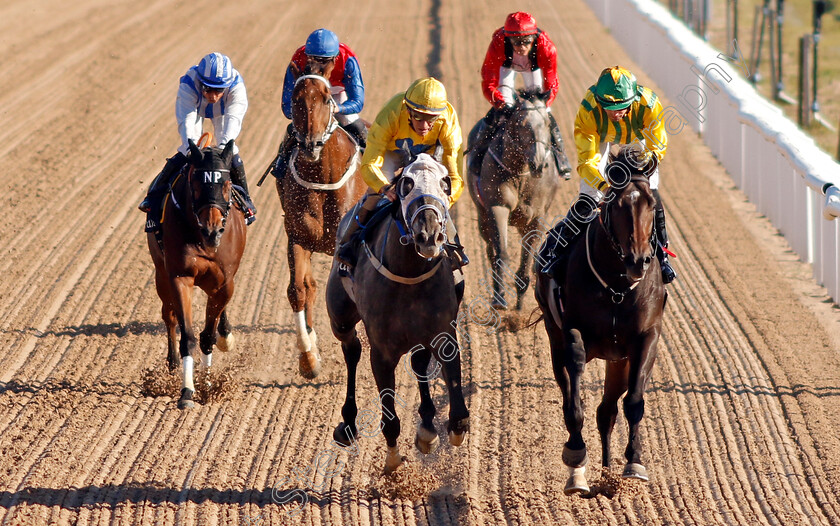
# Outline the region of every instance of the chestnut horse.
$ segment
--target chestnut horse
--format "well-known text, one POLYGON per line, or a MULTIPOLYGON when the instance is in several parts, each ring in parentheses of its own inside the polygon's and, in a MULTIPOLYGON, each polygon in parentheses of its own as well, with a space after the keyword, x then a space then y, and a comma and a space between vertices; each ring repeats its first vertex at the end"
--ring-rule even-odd
MULTIPOLYGON (((492 306, 497 309, 505 309, 509 306, 505 296, 504 275, 511 274, 509 264, 511 256, 508 250, 508 225, 515 226, 522 237, 520 264, 515 276, 517 300, 516 309, 521 309, 524 295, 530 282, 532 258, 541 237, 527 234, 539 231, 541 219, 554 199, 560 184, 552 151, 549 115, 545 102, 547 93, 520 91, 515 104, 503 127, 497 131, 488 148, 478 172, 468 171, 468 189, 478 211, 479 231, 486 244, 486 251, 494 276, 492 306)), ((469 134, 469 148, 474 144, 483 121, 479 122, 469 134)))
POLYGON ((565 494, 588 493, 589 489, 584 473, 588 455, 581 431, 583 424, 583 407, 581 399, 581 381, 585 364, 596 357, 607 361, 603 397, 597 411, 597 423, 602 445, 602 466, 610 465, 610 439, 618 410, 617 401, 626 393, 623 403, 624 414, 629 426, 629 439, 625 451, 626 465, 622 477, 648 480, 647 472, 641 461, 642 446, 639 429, 644 412, 644 393, 656 356, 663 312, 667 296, 655 255, 654 212, 655 200, 647 177, 655 168, 655 161, 641 168, 642 156, 631 146, 624 146, 607 169, 612 186, 606 195, 598 216, 588 223, 586 230, 570 247, 568 267, 562 284, 542 273, 537 274, 536 294, 550 342, 554 374, 562 392, 565 424, 570 435, 561 457, 571 472, 565 488, 565 494))
POLYGON ((334 106, 329 83, 324 76, 307 74, 297 78, 292 95, 292 121, 298 144, 291 153, 286 174, 277 179, 276 186, 285 214, 285 228, 288 239, 288 261, 291 278, 287 291, 288 298, 296 318, 297 342, 300 374, 309 380, 319 373, 321 359, 316 346, 316 334, 313 329, 313 316, 317 285, 312 273, 311 254, 317 252, 332 255, 335 247, 337 225, 342 217, 364 193, 367 187, 359 174, 359 152, 356 143, 344 129, 340 127, 333 113, 334 106))
POLYGON ((180 355, 183 367, 183 381, 178 407, 182 409, 194 407, 193 357, 196 341, 192 325, 192 294, 194 286, 200 287, 208 295, 204 330, 200 332, 199 345, 202 365, 210 367, 214 343, 223 351, 233 350, 235 342, 225 308, 234 293, 234 280, 246 243, 245 221, 242 211, 232 204, 235 199, 230 173, 234 141, 228 142, 223 150, 216 148, 199 149, 190 139, 190 163, 172 185, 172 190, 165 202, 162 223, 162 238, 158 242, 153 232, 147 235, 148 246, 155 266, 156 289, 162 302, 162 317, 167 329, 169 370, 173 371, 179 364, 179 355, 176 351, 176 323, 180 330, 180 355), (222 338, 217 340, 216 331, 222 338))

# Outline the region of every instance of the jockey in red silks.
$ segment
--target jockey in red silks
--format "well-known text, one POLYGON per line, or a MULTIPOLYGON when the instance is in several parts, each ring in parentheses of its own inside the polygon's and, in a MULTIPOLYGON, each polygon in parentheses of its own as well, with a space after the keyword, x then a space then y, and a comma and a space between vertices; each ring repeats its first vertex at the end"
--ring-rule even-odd
MULTIPOLYGON (((175 177, 188 162, 188 140, 198 143, 202 133, 204 119, 211 119, 219 147, 223 147, 239 135, 248 104, 244 81, 227 56, 220 53, 210 53, 201 59, 198 65, 193 66, 181 77, 175 105, 175 114, 182 143, 175 155, 168 159, 164 167, 151 184, 143 201, 138 208, 147 213, 146 232, 159 230, 162 198, 168 190, 175 177)), ((249 195, 244 167, 238 147, 234 141, 234 153, 230 174, 232 183, 242 188, 246 202, 245 218, 248 225, 256 220, 256 210, 249 195)))
POLYGON ((548 93, 546 103, 551 124, 552 147, 559 174, 565 178, 570 177, 571 167, 564 152, 562 136, 550 109, 559 87, 556 64, 556 48, 546 32, 539 29, 533 16, 524 12, 516 12, 508 15, 504 27, 497 29, 494 33, 481 70, 483 95, 493 105, 484 118, 484 126, 475 143, 469 162, 469 169, 480 170, 481 162, 493 136, 503 123, 514 103, 514 78, 516 74, 521 74, 525 89, 536 89, 548 93))
MULTIPOLYGON (((329 30, 321 28, 316 30, 309 35, 304 46, 299 47, 295 52, 287 68, 284 80, 282 99, 282 110, 287 119, 292 119, 292 95, 297 79, 307 72, 307 67, 317 66, 317 70, 323 70, 331 87, 332 98, 335 102, 335 116, 340 126, 352 136, 362 150, 366 147, 367 130, 359 115, 364 105, 365 89, 358 60, 352 50, 345 44, 340 42, 336 34, 329 30)), ((281 178, 285 174, 287 162, 296 138, 292 124, 290 123, 279 153, 277 161, 272 171, 276 177, 281 178)))

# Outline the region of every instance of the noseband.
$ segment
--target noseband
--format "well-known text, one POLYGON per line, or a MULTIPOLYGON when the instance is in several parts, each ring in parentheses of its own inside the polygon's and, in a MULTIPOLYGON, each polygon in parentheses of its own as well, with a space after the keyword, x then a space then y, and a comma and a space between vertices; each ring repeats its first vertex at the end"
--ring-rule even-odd
POLYGON ((448 240, 446 230, 446 222, 447 212, 446 203, 438 197, 432 194, 425 193, 417 196, 407 203, 401 202, 403 221, 405 224, 405 229, 399 220, 396 222, 401 235, 400 239, 400 243, 405 246, 414 241, 413 225, 421 213, 426 210, 431 210, 435 213, 436 219, 445 238, 444 243, 448 240), (420 200, 421 204, 407 218, 407 214, 413 205, 420 200), (433 202, 421 202, 426 198, 430 198, 433 202))

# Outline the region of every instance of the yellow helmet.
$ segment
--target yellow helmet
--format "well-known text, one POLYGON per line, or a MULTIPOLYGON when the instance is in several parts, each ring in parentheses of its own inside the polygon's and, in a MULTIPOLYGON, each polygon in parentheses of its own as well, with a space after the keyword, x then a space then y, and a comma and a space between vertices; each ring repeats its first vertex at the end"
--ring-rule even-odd
POLYGON ((442 83, 438 80, 432 77, 426 77, 414 81, 409 87, 404 96, 404 102, 409 108, 418 112, 437 115, 442 113, 446 110, 447 106, 446 90, 442 83))

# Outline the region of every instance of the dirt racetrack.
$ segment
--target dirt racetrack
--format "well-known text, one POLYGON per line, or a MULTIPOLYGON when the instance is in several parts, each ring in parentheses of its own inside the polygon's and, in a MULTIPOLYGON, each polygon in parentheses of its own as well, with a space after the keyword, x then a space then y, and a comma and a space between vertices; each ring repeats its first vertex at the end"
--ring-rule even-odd
MULTIPOLYGON (((531 11, 558 46, 561 89, 553 108, 569 143, 578 102, 603 66, 624 63, 655 90, 580 0, 466 1, 437 0, 348 2, 259 0, 208 4, 167 0, 5 0, 0 7, 0 140, 3 165, 0 236, 0 525, 212 524, 403 525, 423 524, 840 525, 840 315, 779 237, 733 187, 725 172, 689 130, 674 137, 663 166, 663 192, 680 280, 673 284, 642 428, 651 480, 646 484, 619 480, 627 426, 620 415, 613 443, 613 470, 602 475, 594 411, 600 397, 603 364, 590 364, 584 386, 593 498, 564 497, 565 469, 559 456, 567 436, 543 328, 510 333, 467 324, 471 342, 463 348, 463 372, 473 428, 460 449, 445 445, 425 458, 413 448, 418 388, 403 371, 396 392, 406 401, 400 443, 409 462, 394 479, 381 476, 385 451, 382 436, 360 439, 358 453, 339 455, 341 469, 331 478, 314 475, 303 511, 272 501, 272 490, 305 486, 300 482, 281 483, 296 473, 311 478, 320 452, 328 449, 344 396, 345 368, 322 307, 316 324, 325 370, 314 382, 298 376, 294 327, 285 292, 288 281, 282 211, 272 183, 256 189, 256 180, 274 153, 287 123, 280 111, 282 78, 291 53, 314 27, 330 27, 358 53, 368 91, 364 117, 370 121, 386 99, 417 77, 432 73, 444 80, 465 132, 488 108, 479 91, 479 69, 491 33, 514 8, 531 11), (179 76, 213 49, 229 54, 246 81, 251 105, 239 140, 260 217, 252 227, 230 312, 239 341, 236 351, 216 354, 214 366, 228 374, 213 379, 228 391, 191 411, 178 411, 171 396, 150 396, 164 379, 165 337, 140 215, 136 208, 150 180, 178 144, 172 109, 179 76)), ((465 305, 483 293, 478 282, 490 274, 467 195, 457 205, 457 226, 471 254, 465 305)), ((364 357, 360 369, 359 407, 377 407, 373 380, 364 357)), ((577 179, 565 184, 553 214, 563 213, 577 191, 577 179)), ((448 410, 441 380, 432 385, 441 429, 448 410)), ((315 261, 322 293, 330 259, 320 255, 315 261)), ((526 312, 537 305, 529 292, 526 312)))

